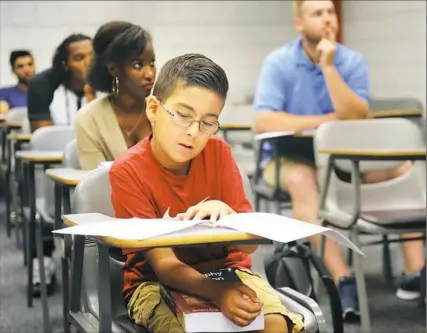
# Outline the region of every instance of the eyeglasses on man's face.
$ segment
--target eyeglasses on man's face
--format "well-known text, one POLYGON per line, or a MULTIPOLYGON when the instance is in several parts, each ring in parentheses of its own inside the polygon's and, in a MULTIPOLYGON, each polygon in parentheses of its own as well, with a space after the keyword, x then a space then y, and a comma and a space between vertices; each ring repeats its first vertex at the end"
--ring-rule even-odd
POLYGON ((164 106, 162 102, 159 101, 159 103, 162 107, 168 114, 172 116, 172 120, 175 125, 182 127, 187 127, 191 126, 195 122, 199 122, 199 130, 204 133, 210 135, 215 134, 219 130, 220 126, 218 121, 212 122, 213 121, 202 120, 198 121, 190 116, 180 112, 176 111, 170 110, 164 106))

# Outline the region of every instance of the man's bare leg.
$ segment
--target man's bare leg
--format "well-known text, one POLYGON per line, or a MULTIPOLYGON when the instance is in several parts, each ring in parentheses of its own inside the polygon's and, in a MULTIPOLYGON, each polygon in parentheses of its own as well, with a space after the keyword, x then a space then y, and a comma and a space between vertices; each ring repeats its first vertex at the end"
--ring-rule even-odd
MULTIPOLYGON (((302 164, 294 164, 292 165, 286 165, 286 169, 281 176, 281 181, 283 181, 282 187, 286 189, 292 198, 293 216, 297 219, 313 223, 317 223, 319 199, 317 180, 317 173, 315 169, 302 164)), ((327 239, 325 245, 325 250, 324 261, 336 284, 341 277, 350 276, 350 270, 346 264, 338 245, 334 240, 327 239)), ((320 238, 319 236, 314 236, 310 238, 310 242, 314 248, 317 248, 320 238)))

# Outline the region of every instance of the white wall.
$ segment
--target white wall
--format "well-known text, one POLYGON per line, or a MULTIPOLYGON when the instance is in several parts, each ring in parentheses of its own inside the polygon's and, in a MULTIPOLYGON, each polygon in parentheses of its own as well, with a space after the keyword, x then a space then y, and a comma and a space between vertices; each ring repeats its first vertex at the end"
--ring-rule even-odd
POLYGON ((297 36, 292 27, 292 5, 287 1, 110 1, 0 1, 0 85, 14 83, 14 78, 9 70, 8 59, 10 51, 16 48, 27 48, 34 52, 37 63, 38 71, 48 67, 55 47, 70 33, 81 32, 93 36, 99 26, 106 21, 115 19, 128 20, 150 30, 153 34, 158 67, 171 57, 188 52, 198 52, 209 56, 226 70, 230 83, 230 100, 241 99, 242 95, 253 91, 262 61, 270 51, 297 36))
POLYGON ((406 97, 413 96, 419 98, 426 106, 426 1, 370 1, 344 1, 343 8, 343 24, 345 44, 363 53, 367 58, 370 68, 372 94, 377 97, 406 97))

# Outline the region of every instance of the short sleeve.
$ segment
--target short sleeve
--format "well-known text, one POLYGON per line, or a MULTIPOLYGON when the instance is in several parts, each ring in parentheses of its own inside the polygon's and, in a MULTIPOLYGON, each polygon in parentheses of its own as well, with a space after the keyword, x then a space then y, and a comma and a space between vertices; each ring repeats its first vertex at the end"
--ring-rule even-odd
POLYGON ((352 91, 369 104, 370 99, 369 86, 369 73, 368 64, 365 58, 361 54, 355 62, 349 75, 346 81, 347 85, 349 86, 352 91))
POLYGON ((116 218, 130 218, 134 217, 143 218, 159 218, 155 205, 147 190, 136 180, 138 178, 134 167, 129 164, 129 162, 115 162, 111 167, 109 174, 111 189, 111 199, 116 218))
POLYGON ((264 61, 258 80, 254 100, 254 107, 255 111, 271 110, 274 111, 284 111, 286 104, 286 74, 284 69, 280 63, 278 54, 272 53, 264 61))
POLYGON ((27 93, 28 103, 28 117, 30 122, 43 121, 48 121, 52 120, 50 113, 50 105, 53 99, 53 90, 51 89, 51 85, 48 80, 42 77, 35 77, 29 81, 27 93))
POLYGON ((252 212, 253 209, 248 198, 248 191, 251 191, 249 182, 248 181, 244 183, 242 177, 240 170, 235 161, 229 146, 224 142, 224 152, 222 171, 220 179, 221 183, 221 200, 229 206, 235 211, 239 213, 248 212, 252 212))
POLYGON ((7 89, 5 88, 1 88, 0 91, 0 101, 3 101, 8 102, 7 97, 7 89))

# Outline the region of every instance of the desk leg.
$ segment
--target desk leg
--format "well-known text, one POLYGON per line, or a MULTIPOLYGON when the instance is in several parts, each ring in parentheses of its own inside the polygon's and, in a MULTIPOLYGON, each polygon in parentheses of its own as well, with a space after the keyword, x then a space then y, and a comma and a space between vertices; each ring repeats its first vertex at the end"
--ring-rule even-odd
MULTIPOLYGON (((11 175, 12 145, 12 141, 7 139, 5 143, 7 146, 7 164, 5 184, 6 209, 6 225, 7 237, 9 238, 11 235, 11 202, 12 190, 15 188, 11 186, 11 175)), ((15 227, 17 227, 17 223, 16 221, 15 227)))
POLYGON ((27 303, 28 307, 32 307, 33 303, 33 253, 35 238, 35 225, 36 205, 34 177, 34 165, 31 163, 26 163, 22 165, 24 165, 26 176, 26 183, 29 193, 30 214, 26 222, 27 244, 26 248, 27 256, 27 303))
POLYGON ((71 280, 70 303, 70 312, 80 312, 80 301, 82 289, 83 267, 85 240, 84 236, 75 235, 74 240, 72 258, 71 266, 72 264, 71 275, 71 280))
MULTIPOLYGON (((70 333, 69 318, 69 268, 68 261, 69 259, 67 255, 66 243, 65 241, 68 235, 62 235, 65 236, 60 238, 62 251, 61 256, 62 279, 63 303, 63 325, 64 333, 70 333)), ((62 210, 64 210, 64 214, 68 214, 70 212, 65 210, 65 208, 62 208, 63 201, 67 201, 66 198, 66 192, 68 188, 63 186, 59 183, 55 182, 55 229, 60 229, 62 226, 62 221, 61 216, 62 214, 62 210)))

